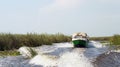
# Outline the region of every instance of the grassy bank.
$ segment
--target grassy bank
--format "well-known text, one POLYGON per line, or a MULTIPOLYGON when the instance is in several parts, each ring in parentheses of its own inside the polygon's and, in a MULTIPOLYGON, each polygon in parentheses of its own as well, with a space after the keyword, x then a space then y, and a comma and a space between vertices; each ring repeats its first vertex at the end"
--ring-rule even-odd
POLYGON ((17 51, 15 50, 12 50, 8 51, 0 51, 0 56, 16 56, 21 54, 17 51))
POLYGON ((119 45, 120 47, 120 35, 117 34, 115 35, 110 39, 111 45, 119 45))
POLYGON ((99 41, 104 41, 102 42, 107 41, 108 41, 113 37, 111 36, 108 36, 104 37, 90 37, 90 40, 99 41))
POLYGON ((51 45, 52 43, 67 42, 71 41, 71 37, 64 35, 60 33, 54 34, 38 34, 34 33, 22 34, 16 34, 4 33, 0 33, 0 51, 8 50, 12 50, 20 48, 21 46, 25 46, 34 47, 44 45, 51 45))
POLYGON ((107 37, 91 37, 90 40, 92 40, 99 41, 103 43, 108 42, 110 43, 111 47, 114 47, 116 49, 120 49, 120 35, 119 34, 115 34, 115 35, 107 37))
MULTIPOLYGON (((41 34, 32 33, 24 34, 18 34, 4 33, 0 33, 0 51, 11 50, 17 49, 21 47, 21 46, 25 46, 34 47, 44 45, 51 45, 53 43, 68 42, 72 41, 71 40, 71 37, 60 33, 54 34, 45 34, 47 33, 41 34)), ((90 40, 101 41, 102 42, 106 42, 106 41, 111 43, 111 45, 120 45, 120 35, 113 35, 115 36, 103 37, 90 37, 90 40)))

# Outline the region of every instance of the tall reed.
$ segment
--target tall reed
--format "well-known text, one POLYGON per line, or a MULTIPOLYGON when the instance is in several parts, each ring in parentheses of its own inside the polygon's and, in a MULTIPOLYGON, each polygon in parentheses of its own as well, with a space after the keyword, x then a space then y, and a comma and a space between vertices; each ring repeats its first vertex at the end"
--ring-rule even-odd
POLYGON ((4 33, 0 33, 0 49, 1 51, 6 50, 18 49, 19 47, 24 46, 28 46, 32 47, 44 45, 51 45, 52 43, 67 42, 71 41, 71 37, 70 36, 66 36, 66 35, 60 33, 54 34, 46 34, 48 33, 40 34, 32 33, 22 34, 18 34, 4 33))
POLYGON ((110 39, 111 45, 119 45, 120 47, 120 35, 118 34, 116 34, 110 39))

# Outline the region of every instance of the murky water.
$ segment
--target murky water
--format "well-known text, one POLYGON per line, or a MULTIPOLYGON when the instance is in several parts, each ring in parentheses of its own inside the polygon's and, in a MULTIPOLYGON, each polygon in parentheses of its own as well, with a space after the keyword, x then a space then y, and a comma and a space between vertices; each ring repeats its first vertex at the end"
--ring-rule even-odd
MULTIPOLYGON (((91 48, 73 48, 73 45, 70 43, 56 43, 51 46, 44 45, 44 46, 32 48, 39 54, 34 57, 30 59, 26 59, 27 56, 30 56, 30 54, 28 50, 27 51, 27 47, 23 47, 18 50, 21 52, 22 56, 12 57, 0 58, 0 67, 100 67, 101 64, 106 65, 102 63, 103 61, 104 60, 99 60, 100 56, 108 51, 108 48, 107 47, 102 45, 101 43, 93 41, 92 40, 89 44, 89 47, 91 48), (102 61, 101 63, 98 61, 102 61)), ((108 57, 104 55, 105 56, 104 58, 108 57)), ((120 62, 119 60, 118 62, 120 62)), ((110 67, 109 65, 108 67, 110 67)), ((117 64, 117 61, 116 62, 117 64)))

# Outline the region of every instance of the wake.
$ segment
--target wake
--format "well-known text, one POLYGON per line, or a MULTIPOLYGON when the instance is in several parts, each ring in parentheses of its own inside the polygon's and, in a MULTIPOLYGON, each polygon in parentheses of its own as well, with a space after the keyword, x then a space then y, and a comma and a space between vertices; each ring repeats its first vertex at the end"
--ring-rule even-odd
MULTIPOLYGON (((21 47, 19 50, 19 52, 23 55, 21 56, 12 57, 0 58, 0 67, 105 67, 105 63, 109 63, 108 64, 110 63, 106 62, 108 60, 106 55, 104 54, 107 53, 109 51, 107 46, 105 46, 98 42, 92 41, 89 44, 89 48, 73 48, 73 45, 70 43, 55 43, 51 46, 45 45, 39 47, 35 47, 31 48, 33 49, 38 53, 36 54, 39 54, 34 57, 30 59, 25 59, 30 56, 31 56, 30 52, 26 49, 28 49, 28 47, 21 47), (104 64, 102 60, 97 59, 102 57, 100 56, 103 55, 105 56, 103 57, 107 59, 105 60, 104 60, 104 64), (100 66, 101 64, 104 66, 100 66), (98 61, 102 61, 101 62, 98 61)), ((110 53, 107 55, 110 56, 112 59, 112 54, 110 53)), ((120 61, 118 61, 118 60, 114 62, 116 63, 120 61)), ((109 66, 107 67, 111 67, 113 66, 109 66)))

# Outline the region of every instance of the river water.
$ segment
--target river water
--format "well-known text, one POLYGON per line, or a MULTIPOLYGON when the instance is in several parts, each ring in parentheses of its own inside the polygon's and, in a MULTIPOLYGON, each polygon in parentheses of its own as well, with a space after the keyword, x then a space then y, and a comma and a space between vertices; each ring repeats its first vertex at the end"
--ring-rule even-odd
POLYGON ((34 57, 30 59, 27 58, 32 55, 30 53, 27 49, 29 47, 22 47, 18 50, 18 52, 19 50, 22 55, 18 56, 9 56, 1 58, 0 59, 0 67, 120 67, 120 59, 119 55, 120 56, 119 52, 109 52, 109 47, 107 46, 105 46, 98 42, 94 41, 90 41, 89 44, 89 48, 73 48, 73 45, 70 43, 55 43, 52 45, 51 46, 45 45, 38 47, 32 47, 32 49, 33 49, 39 54, 34 57))

